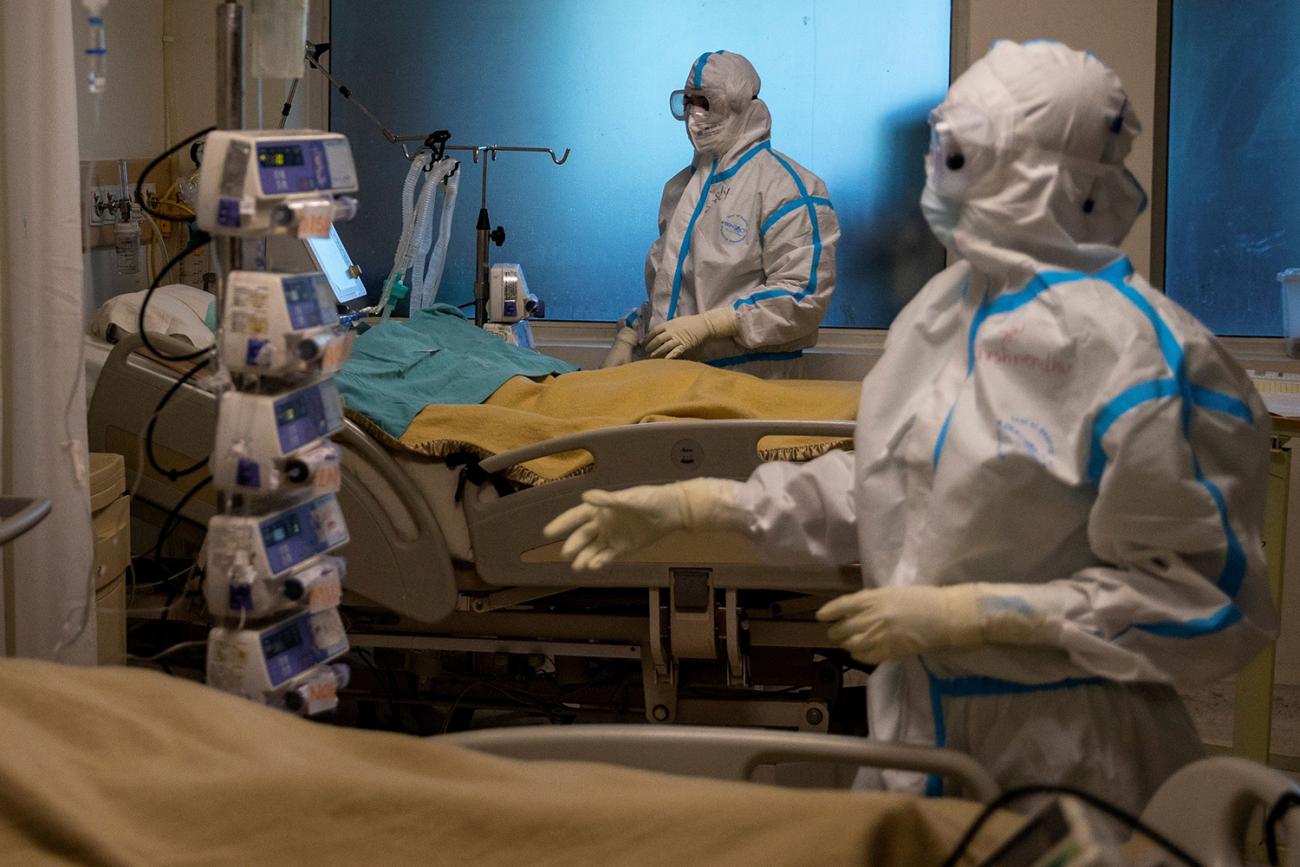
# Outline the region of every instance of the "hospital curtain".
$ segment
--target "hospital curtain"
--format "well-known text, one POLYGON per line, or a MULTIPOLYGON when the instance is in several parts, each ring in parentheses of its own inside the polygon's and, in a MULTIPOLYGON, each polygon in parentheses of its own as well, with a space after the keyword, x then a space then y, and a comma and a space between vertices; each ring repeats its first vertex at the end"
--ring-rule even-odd
POLYGON ((3 564, 4 654, 92 663, 95 657, 93 548, 89 498, 82 326, 82 260, 80 246, 78 133, 75 91, 80 58, 73 46, 72 4, 47 0, 5 0, 0 3, 0 491, 6 494, 50 497, 53 511, 42 524, 0 551, 3 564))

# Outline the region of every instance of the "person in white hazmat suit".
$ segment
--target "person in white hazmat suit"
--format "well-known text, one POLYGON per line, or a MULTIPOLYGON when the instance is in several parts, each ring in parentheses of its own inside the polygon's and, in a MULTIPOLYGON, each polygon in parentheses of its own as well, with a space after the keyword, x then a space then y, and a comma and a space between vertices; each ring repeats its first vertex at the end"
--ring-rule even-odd
POLYGON ((646 259, 647 302, 627 315, 603 366, 612 367, 640 357, 689 359, 771 378, 791 378, 799 374, 802 350, 814 345, 835 284, 835 251, 841 231, 822 179, 771 147, 771 116, 759 96, 760 78, 749 61, 737 53, 706 52, 693 63, 684 89, 671 94, 670 109, 684 125, 694 148, 694 161, 665 184, 659 210, 659 234, 646 259))
MULTIPOLYGON (((860 565, 866 589, 831 601, 818 612, 836 642, 875 669, 868 681, 870 734, 875 738, 944 745, 972 754, 1006 787, 1039 782, 1073 784, 1138 810, 1167 775, 1199 754, 1199 739, 1173 687, 1214 681, 1239 669, 1276 634, 1277 615, 1266 585, 1261 540, 1269 435, 1267 414, 1244 372, 1199 322, 1136 275, 1118 246, 1146 201, 1123 162, 1139 126, 1116 75, 1094 57, 1054 43, 999 43, 957 80, 930 119, 933 133, 922 204, 931 227, 961 260, 933 278, 893 322, 882 358, 863 382, 854 453, 832 452, 807 464, 767 463, 743 483, 709 478, 609 492, 594 491, 546 528, 580 569, 593 569, 674 529, 731 528, 789 556, 860 565)), ((886 774, 891 786, 922 783, 886 774)))

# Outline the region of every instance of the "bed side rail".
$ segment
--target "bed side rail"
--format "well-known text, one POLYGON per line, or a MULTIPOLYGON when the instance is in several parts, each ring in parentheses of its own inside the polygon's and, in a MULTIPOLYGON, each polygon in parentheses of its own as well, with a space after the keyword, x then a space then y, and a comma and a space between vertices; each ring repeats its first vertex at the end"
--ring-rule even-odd
MULTIPOLYGON (((1262 808, 1266 816, 1284 799, 1300 798, 1300 786, 1283 773, 1238 757, 1219 756, 1203 759, 1186 766, 1169 777, 1156 792, 1142 814, 1143 821, 1165 835, 1206 864, 1223 865, 1243 865, 1242 850, 1252 825, 1252 817, 1262 808)), ((1284 863, 1290 867, 1300 867, 1300 806, 1292 806, 1280 819, 1280 837, 1288 847, 1284 863)))
POLYGON ((450 743, 498 756, 526 760, 590 761, 682 775, 741 781, 751 780, 759 766, 795 762, 810 762, 911 771, 942 776, 958 782, 965 797, 987 803, 998 795, 1000 789, 985 769, 969 756, 948 749, 877 742, 855 737, 755 729, 691 726, 573 725, 516 727, 480 730, 440 736, 436 742, 450 743))
POLYGON ((844 421, 772 420, 703 420, 619 426, 557 438, 491 457, 479 464, 488 475, 543 456, 584 449, 594 458, 590 472, 501 496, 491 484, 466 487, 465 507, 478 570, 485 581, 502 586, 577 586, 668 587, 680 570, 705 571, 712 586, 721 589, 772 589, 835 593, 861 588, 860 578, 854 566, 797 565, 774 567, 744 536, 731 532, 674 534, 642 552, 578 579, 558 556, 559 543, 546 543, 540 531, 552 518, 579 502, 583 491, 598 488, 615 490, 642 484, 660 484, 706 476, 744 480, 760 464, 759 445, 764 438, 775 436, 822 437, 851 440, 855 423, 844 421))

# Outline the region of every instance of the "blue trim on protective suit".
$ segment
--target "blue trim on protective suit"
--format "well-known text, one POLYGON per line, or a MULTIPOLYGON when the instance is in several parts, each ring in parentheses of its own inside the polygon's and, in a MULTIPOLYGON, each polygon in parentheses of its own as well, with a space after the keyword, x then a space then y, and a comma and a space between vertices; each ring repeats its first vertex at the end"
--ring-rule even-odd
MULTIPOLYGON (((929 681, 929 689, 932 717, 934 725, 935 741, 935 747, 942 748, 946 746, 946 726, 942 702, 942 696, 939 689, 938 680, 922 662, 921 663, 929 681)), ((926 777, 925 797, 943 797, 943 781, 940 775, 932 773, 926 777)))
POLYGON ((1237 398, 1194 384, 1190 385, 1193 402, 1196 406, 1233 416, 1251 425, 1255 424, 1253 413, 1247 404, 1237 398))
POLYGON ((1220 631, 1229 627, 1242 620, 1243 615, 1234 603, 1229 603, 1208 617, 1181 622, 1173 621, 1150 624, 1139 624, 1132 627, 1158 636, 1176 638, 1194 638, 1220 631))
MULTIPOLYGON (((941 748, 946 746, 946 723, 942 700, 946 698, 961 698, 1004 695, 1019 695, 1106 684, 1109 680, 1099 677, 1076 677, 1045 683, 1025 683, 984 676, 975 675, 952 678, 940 678, 933 674, 922 658, 917 658, 928 678, 930 700, 935 736, 935 746, 941 748)), ((926 797, 941 797, 943 793, 942 777, 931 773, 927 777, 925 793, 926 797)))
MULTIPOLYGON (((1149 400, 1180 397, 1180 426, 1191 450, 1194 478, 1208 492, 1218 512, 1226 543, 1225 562, 1215 585, 1230 599, 1236 597, 1248 568, 1244 550, 1231 524, 1225 497, 1217 486, 1203 474, 1190 440, 1191 413, 1194 407, 1220 412, 1253 424, 1253 413, 1242 400, 1189 382, 1184 350, 1152 304, 1126 281, 1133 272, 1132 264, 1123 256, 1093 275, 1080 272, 1053 272, 1035 276, 1024 290, 981 303, 972 321, 968 342, 968 377, 974 372, 977 330, 989 316, 1009 312, 1027 304, 1050 287, 1075 280, 1098 279, 1108 283, 1140 311, 1154 330, 1160 350, 1172 376, 1132 386, 1107 403, 1094 421, 1087 472, 1095 483, 1099 483, 1107 462, 1103 441, 1105 434, 1120 416, 1149 400)), ((1243 617, 1233 602, 1209 617, 1185 622, 1171 621, 1130 625, 1118 635, 1135 628, 1159 636, 1184 638, 1197 637, 1226 629, 1243 617)), ((937 469, 956 404, 955 400, 938 436, 931 464, 937 469)))
POLYGON ((945 444, 949 426, 955 413, 956 401, 954 401, 947 414, 940 430, 932 456, 932 470, 936 469, 945 444))
POLYGON ((790 201, 776 209, 762 224, 760 228, 760 235, 765 235, 772 226, 786 215, 807 204, 811 204, 815 206, 824 206, 833 209, 833 205, 829 199, 824 197, 805 197, 790 201))
MULTIPOLYGON (((1217 588, 1231 599, 1235 599, 1246 574, 1247 563, 1243 547, 1232 527, 1225 498, 1218 486, 1204 475, 1190 439, 1191 414, 1195 406, 1225 413, 1253 423, 1253 414, 1245 404, 1236 398, 1194 385, 1188 379, 1185 353, 1172 332, 1151 303, 1125 281, 1133 270, 1126 258, 1117 263, 1098 276, 1104 279, 1141 312, 1155 331, 1164 359, 1172 374, 1180 404, 1180 418, 1182 430, 1192 456, 1194 478, 1210 496, 1218 513, 1226 544, 1224 565, 1216 582, 1217 588)), ((1131 625, 1115 637, 1133 628, 1163 637, 1178 638, 1195 638, 1221 631, 1240 621, 1243 617, 1233 601, 1211 616, 1188 621, 1165 621, 1131 625)), ((1120 409, 1107 422, 1101 415, 1094 423, 1093 445, 1095 449, 1101 449, 1104 433, 1119 415, 1145 401, 1135 400, 1123 408, 1116 406, 1122 395, 1109 403, 1105 409, 1120 409), (1106 427, 1098 433, 1096 427, 1104 421, 1106 427)), ((1098 466, 1094 466, 1095 454, 1090 459, 1089 471, 1098 482, 1105 467, 1104 450, 1098 466)), ((1147 401, 1170 395, 1154 394, 1147 395, 1147 401)))
POLYGON ((635 323, 640 317, 640 309, 629 312, 623 321, 626 327, 633 327, 635 323))
POLYGON ((1108 682, 1104 677, 1073 677, 1045 683, 1026 683, 985 676, 974 675, 951 678, 939 678, 931 674, 932 688, 936 690, 942 698, 961 698, 982 696, 1015 695, 1054 691, 1084 686, 1100 685, 1108 682))
POLYGON ((669 307, 666 318, 671 321, 675 316, 680 292, 684 263, 689 252, 693 230, 707 200, 707 193, 713 181, 713 174, 716 169, 717 164, 715 159, 711 167, 691 218, 685 231, 679 253, 673 281, 669 307))
POLYGON ((694 67, 693 87, 697 88, 702 88, 702 73, 709 57, 714 54, 722 54, 721 50, 716 52, 704 52, 697 60, 694 67))
MULTIPOLYGON (((800 197, 799 201, 806 207, 811 226, 813 242, 813 251, 809 279, 804 289, 796 293, 785 289, 766 289, 736 300, 733 304, 733 309, 739 310, 744 304, 755 304, 760 301, 775 297, 789 297, 798 302, 816 291, 818 270, 822 251, 822 245, 814 198, 810 196, 800 177, 787 160, 769 148, 769 152, 789 174, 793 180, 800 197)), ((767 223, 761 229, 761 234, 766 231, 767 223)))
POLYGON ((1102 440, 1111 426, 1126 412, 1147 401, 1175 396, 1180 393, 1176 379, 1164 378, 1134 385, 1114 398, 1103 407, 1094 421, 1091 439, 1090 453, 1087 471, 1094 484, 1099 483, 1107 462, 1102 440))
POLYGON ((705 361, 704 363, 714 367, 723 368, 734 366, 754 361, 787 361, 800 358, 803 354, 803 350, 772 352, 759 352, 705 361))
POLYGON ((675 318, 680 292, 684 264, 689 253, 694 227, 707 201, 707 195, 713 183, 728 179, 760 152, 771 148, 770 140, 764 140, 752 148, 738 159, 736 163, 722 173, 717 173, 717 160, 713 161, 709 174, 704 183, 694 211, 683 236, 682 245, 679 252, 666 319, 670 320, 675 318))
POLYGON ((719 173, 713 178, 712 183, 718 183, 729 179, 733 176, 756 155, 763 150, 771 151, 771 145, 770 138, 757 144, 739 158, 736 163, 724 171, 719 173))

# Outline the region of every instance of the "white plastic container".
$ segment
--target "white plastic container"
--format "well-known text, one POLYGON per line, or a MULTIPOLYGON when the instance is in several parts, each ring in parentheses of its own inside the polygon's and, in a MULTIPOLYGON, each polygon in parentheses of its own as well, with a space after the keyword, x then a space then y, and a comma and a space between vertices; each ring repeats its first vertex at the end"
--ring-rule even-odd
POLYGON ((1287 354, 1294 358, 1300 358, 1300 268, 1291 268, 1280 272, 1277 276, 1280 286, 1283 317, 1283 332, 1287 354))

